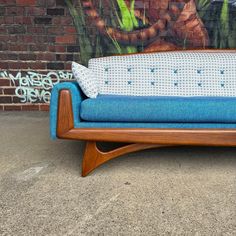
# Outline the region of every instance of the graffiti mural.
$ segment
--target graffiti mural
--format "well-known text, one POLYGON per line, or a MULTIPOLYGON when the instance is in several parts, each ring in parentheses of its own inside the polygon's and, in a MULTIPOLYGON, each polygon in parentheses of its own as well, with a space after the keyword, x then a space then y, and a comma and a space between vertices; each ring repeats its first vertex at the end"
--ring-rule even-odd
POLYGON ((29 71, 25 73, 19 72, 14 76, 14 75, 5 71, 1 72, 0 73, 0 78, 9 78, 13 87, 15 88, 15 94, 19 99, 20 97, 20 102, 25 103, 29 102, 30 103, 49 103, 50 101, 51 94, 51 90, 53 86, 59 83, 63 80, 70 80, 74 79, 72 73, 63 71, 49 72, 46 74, 42 74, 37 72, 29 71))
POLYGON ((78 33, 81 58, 83 64, 87 64, 88 58, 117 54, 158 51, 193 48, 236 48, 236 0, 180 0, 176 1, 170 0, 81 0, 65 0, 72 16, 78 33))

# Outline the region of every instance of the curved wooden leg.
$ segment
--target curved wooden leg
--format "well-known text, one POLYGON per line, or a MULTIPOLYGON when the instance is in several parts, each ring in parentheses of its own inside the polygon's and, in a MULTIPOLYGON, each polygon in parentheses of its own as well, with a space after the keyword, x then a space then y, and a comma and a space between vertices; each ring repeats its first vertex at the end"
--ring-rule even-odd
POLYGON ((82 170, 82 176, 84 177, 87 175, 96 168, 102 164, 121 155, 137 151, 142 150, 153 148, 163 147, 164 146, 169 146, 167 145, 145 144, 138 144, 140 143, 134 144, 130 144, 123 147, 118 148, 114 150, 106 152, 103 152, 99 150, 96 144, 96 142, 92 141, 87 141, 83 159, 82 170))

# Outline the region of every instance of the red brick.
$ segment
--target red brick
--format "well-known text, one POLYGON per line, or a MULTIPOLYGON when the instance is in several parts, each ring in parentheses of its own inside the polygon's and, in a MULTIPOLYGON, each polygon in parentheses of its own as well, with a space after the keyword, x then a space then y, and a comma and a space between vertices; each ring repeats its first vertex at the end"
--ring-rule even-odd
POLYGON ((51 7, 55 6, 55 0, 47 0, 47 6, 51 7))
POLYGON ((11 111, 22 110, 22 108, 21 104, 13 104, 9 105, 5 105, 4 108, 5 111, 11 111))
POLYGON ((72 17, 68 16, 69 17, 62 17, 60 22, 62 26, 63 25, 73 25, 73 22, 72 17))
POLYGON ((55 48, 56 52, 66 52, 66 47, 64 46, 56 45, 55 48))
MULTIPOLYGON (((0 60, 5 60, 5 62, 8 58, 8 54, 6 53, 0 53, 0 60)), ((0 37, 1 38, 1 35, 0 37)), ((2 39, 0 39, 0 40, 1 40, 2 39)))
POLYGON ((1 16, 0 19, 0 23, 1 25, 5 24, 5 20, 3 16, 1 16))
POLYGON ((8 60, 18 60, 18 54, 16 53, 8 53, 8 60))
POLYGON ((0 64, 0 68, 3 69, 8 69, 9 68, 8 61, 1 61, 0 64))
POLYGON ((0 111, 3 111, 4 109, 4 108, 1 104, 0 106, 0 111))
POLYGON ((45 16, 41 17, 42 16, 38 17, 34 17, 34 23, 36 24, 47 25, 51 25, 52 23, 52 17, 45 16))
POLYGON ((33 43, 34 41, 34 37, 31 35, 19 35, 18 38, 19 41, 26 43, 33 43))
POLYGON ((22 100, 23 99, 16 96, 13 96, 12 99, 12 103, 21 103, 22 100))
POLYGON ((15 5, 15 0, 0 0, 0 4, 3 5, 9 5, 7 6, 11 5, 15 5))
POLYGON ((55 36, 50 36, 52 35, 49 36, 48 34, 47 38, 47 42, 50 44, 54 44, 55 42, 55 36))
POLYGON ((9 69, 17 69, 21 70, 24 69, 28 69, 29 67, 28 63, 26 62, 21 62, 23 61, 17 62, 18 61, 12 62, 14 61, 9 61, 8 65, 9 63, 9 69))
POLYGON ((58 62, 48 62, 47 65, 47 69, 54 70, 64 70, 64 63, 58 62))
POLYGON ((13 16, 5 16, 5 24, 13 24, 14 23, 14 19, 13 16))
POLYGON ((6 27, 8 31, 9 34, 17 34, 21 35, 19 34, 24 34, 26 33, 26 29, 24 24, 20 24, 16 25, 10 25, 6 27))
POLYGON ((0 10, 0 14, 1 16, 5 15, 6 11, 5 7, 1 7, 0 10))
POLYGON ((80 49, 79 46, 74 46, 76 45, 71 46, 67 45, 66 48, 67 48, 67 52, 72 52, 70 53, 79 52, 80 49))
POLYGON ((46 69, 46 63, 41 62, 39 61, 35 61, 37 62, 33 62, 28 64, 29 68, 34 70, 43 69, 41 70, 46 69))
POLYGON ((34 26, 32 27, 28 26, 27 31, 29 33, 37 34, 41 34, 45 33, 45 27, 40 27, 34 26))
POLYGON ((59 34, 60 35, 64 33, 64 31, 62 27, 50 27, 47 29, 47 33, 50 34, 59 34))
POLYGON ((39 45, 40 44, 33 44, 35 45, 30 45, 29 49, 30 47, 30 50, 35 51, 47 51, 48 49, 47 50, 48 46, 47 44, 43 44, 39 45))
POLYGON ((49 111, 50 107, 49 104, 44 104, 40 105, 40 111, 49 111))
POLYGON ((65 34, 66 33, 71 34, 75 34, 76 32, 76 31, 75 27, 71 26, 66 26, 68 27, 64 27, 65 34))
POLYGON ((14 21, 16 21, 14 23, 18 24, 31 25, 32 23, 32 18, 31 17, 17 16, 16 16, 14 21))
POLYGON ((24 54, 19 54, 19 60, 36 60, 36 55, 33 53, 22 53, 24 54))
POLYGON ((0 41, 8 41, 9 39, 9 35, 0 35, 0 41))
POLYGON ((53 25, 57 26, 61 24, 61 17, 59 16, 55 16, 54 18, 53 16, 52 23, 53 25))
POLYGON ((8 53, 0 53, 0 60, 8 60, 8 53))
POLYGON ((0 103, 12 103, 12 97, 11 96, 7 96, 1 95, 0 98, 0 103))
POLYGON ((24 15, 24 7, 7 7, 6 10, 6 15, 9 16, 17 16, 24 15))
POLYGON ((4 79, 0 78, 0 86, 10 86, 10 79, 4 79))
POLYGON ((81 59, 80 58, 80 54, 78 53, 74 53, 73 58, 74 61, 80 61, 81 59))
POLYGON ((45 7, 47 4, 47 0, 37 0, 37 5, 40 6, 45 7))
POLYGON ((68 26, 69 25, 73 26, 73 22, 72 17, 68 16, 60 17, 62 16, 56 16, 58 17, 53 17, 52 22, 53 25, 64 25, 68 26))
POLYGON ((36 5, 36 0, 16 0, 16 4, 18 5, 25 6, 32 5, 36 5))
POLYGON ((15 88, 3 88, 5 89, 1 89, 3 90, 5 95, 14 95, 15 93, 15 88))
POLYGON ((64 36, 57 36, 56 39, 56 43, 65 44, 75 44, 76 42, 76 36, 72 35, 66 35, 64 36))
POLYGON ((63 0, 56 0, 56 6, 66 6, 66 2, 63 0))
POLYGON ((65 70, 71 70, 71 63, 66 63, 65 66, 65 70))
MULTIPOLYGON (((47 8, 47 15, 54 16, 58 16, 61 15, 59 16, 64 16, 65 12, 65 9, 63 8, 47 8)), ((51 1, 56 2, 54 0, 51 1)))
POLYGON ((46 9, 41 7, 29 7, 25 10, 27 11, 27 15, 32 16, 41 16, 45 15, 46 11, 46 9))
POLYGON ((7 28, 5 26, 1 26, 0 29, 0 34, 6 34, 7 32, 7 28))
POLYGON ((66 61, 67 59, 67 54, 56 54, 56 61, 66 61))
POLYGON ((18 40, 17 35, 9 35, 8 43, 11 42, 17 42, 17 38, 18 40))
MULTIPOLYGON (((64 82, 68 82, 68 79, 60 79, 60 83, 64 82)), ((71 82, 76 80, 69 80, 71 82)), ((71 71, 71 70, 70 69, 70 71, 71 71)))
MULTIPOLYGON (((8 60, 18 60, 18 54, 16 53, 7 52, 6 55, 8 60)), ((1 55, 1 54, 0 53, 0 55, 1 55)), ((3 53, 3 55, 4 55, 4 54, 3 53)))
POLYGON ((61 45, 49 45, 48 48, 49 51, 54 52, 65 52, 66 51, 66 47, 61 45))
POLYGON ((48 43, 47 36, 45 35, 41 35, 40 36, 36 36, 34 37, 35 39, 33 40, 37 43, 48 43))
POLYGON ((45 52, 41 52, 37 54, 37 60, 51 61, 55 60, 55 54, 53 53, 47 52, 43 53, 45 52))
POLYGON ((27 45, 23 45, 22 43, 22 45, 16 44, 9 44, 8 46, 10 51, 27 51, 28 48, 27 45))
MULTIPOLYGON (((0 51, 7 51, 8 47, 8 45, 4 43, 0 43, 0 51)), ((0 62, 1 64, 1 60, 0 62)), ((0 68, 1 68, 1 67, 0 66, 0 68)))
POLYGON ((39 110, 39 105, 35 104, 22 104, 22 110, 24 111, 39 110))

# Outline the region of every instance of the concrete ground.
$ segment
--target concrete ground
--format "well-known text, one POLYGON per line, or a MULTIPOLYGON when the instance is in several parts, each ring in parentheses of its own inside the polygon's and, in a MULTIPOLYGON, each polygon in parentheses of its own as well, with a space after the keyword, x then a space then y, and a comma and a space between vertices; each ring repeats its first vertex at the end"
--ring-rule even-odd
POLYGON ((48 114, 35 112, 22 113, 14 112, 0 113, 0 235, 115 235, 236 235, 236 152, 234 148, 175 147, 144 151, 127 155, 109 162, 101 167, 85 178, 80 177, 81 169, 82 154, 84 147, 84 143, 76 141, 67 141, 63 140, 51 141, 49 135, 48 114))

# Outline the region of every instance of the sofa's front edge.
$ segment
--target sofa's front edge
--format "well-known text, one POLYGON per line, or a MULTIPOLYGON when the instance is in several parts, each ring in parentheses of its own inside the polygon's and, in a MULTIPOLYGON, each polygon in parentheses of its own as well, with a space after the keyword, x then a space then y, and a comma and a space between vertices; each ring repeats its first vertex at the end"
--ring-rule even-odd
POLYGON ((79 116, 80 108, 80 104, 82 101, 84 97, 77 83, 75 82, 63 82, 65 83, 60 83, 55 86, 52 90, 51 96, 50 107, 50 135, 53 140, 57 138, 57 132, 58 116, 59 100, 60 92, 65 90, 69 92, 71 99, 71 101, 73 121, 77 123, 80 122, 80 114, 79 116))

